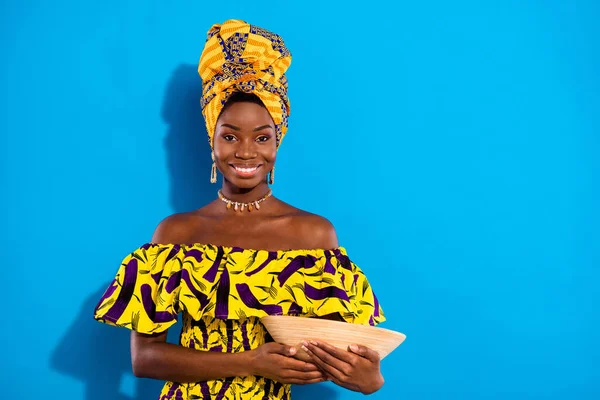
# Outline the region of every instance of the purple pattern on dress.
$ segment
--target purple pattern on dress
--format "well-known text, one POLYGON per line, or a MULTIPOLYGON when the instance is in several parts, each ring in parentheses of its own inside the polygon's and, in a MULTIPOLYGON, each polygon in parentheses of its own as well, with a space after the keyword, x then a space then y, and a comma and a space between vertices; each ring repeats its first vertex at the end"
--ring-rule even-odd
POLYGON ((267 259, 256 268, 252 271, 246 272, 246 275, 249 276, 253 275, 259 272, 263 269, 271 262, 277 259, 279 253, 270 251, 268 253, 267 259))
POLYGON ((202 337, 202 339, 201 348, 206 349, 208 345, 208 330, 206 324, 202 318, 198 321, 192 320, 191 322, 191 326, 194 327, 198 327, 200 330, 202 337))
POLYGON ((232 353, 233 351, 233 333, 234 329, 233 322, 232 320, 226 320, 227 343, 227 353, 232 353))
POLYGON ((243 248, 239 247, 232 247, 231 251, 230 249, 230 254, 235 253, 243 252, 244 250, 243 248))
POLYGON ((301 306, 294 302, 292 302, 288 310, 288 315, 298 315, 302 314, 303 310, 303 309, 301 306))
POLYGON ((377 297, 373 291, 374 303, 374 315, 375 317, 379 317, 380 316, 379 309, 379 302, 377 298, 377 297))
POLYGON ((211 352, 222 352, 223 350, 223 349, 222 345, 217 345, 212 347, 208 350, 211 352))
POLYGON ((209 302, 208 298, 205 294, 200 291, 196 289, 192 282, 188 271, 185 269, 181 271, 181 278, 187 285, 189 289, 196 297, 200 304, 200 312, 206 307, 209 302))
POLYGON ((197 249, 191 249, 185 252, 185 256, 186 258, 191 257, 195 259, 198 263, 202 261, 203 257, 203 252, 197 249))
POLYGON ((352 271, 352 264, 348 256, 344 255, 339 249, 336 249, 333 251, 342 268, 352 271))
POLYGON ((155 283, 158 285, 162 276, 162 272, 164 271, 160 271, 154 274, 151 274, 151 276, 155 283))
POLYGON ((279 393, 280 390, 282 389, 283 385, 282 383, 278 382, 275 381, 273 388, 272 394, 278 397, 280 396, 279 393))
POLYGON ((241 322, 240 326, 241 330, 243 347, 245 351, 251 350, 251 349, 249 341, 247 326, 247 320, 245 320, 241 322))
POLYGON ((204 279, 205 279, 210 282, 214 282, 216 278, 224 253, 223 247, 219 246, 218 248, 217 255, 211 267, 204 275, 204 279))
POLYGON ((130 301, 134 292, 138 270, 138 260, 132 257, 125 267, 123 283, 120 292, 116 301, 105 315, 103 318, 115 324, 122 315, 130 301))
POLYGON ((331 251, 325 251, 325 257, 326 259, 324 268, 324 272, 326 273, 335 274, 336 271, 335 268, 331 262, 331 260, 333 257, 333 252, 331 251))
POLYGON ((372 327, 373 326, 375 325, 373 316, 371 315, 369 319, 369 323, 372 327))
POLYGON ((174 245, 170 251, 165 261, 165 263, 169 261, 176 256, 180 249, 180 246, 178 245, 174 245))
POLYGON ((268 379, 265 378, 264 391, 264 395, 262 399, 263 400, 267 400, 269 399, 269 395, 271 391, 272 380, 268 379))
POLYGON ((220 390, 215 400, 222 400, 224 397, 232 382, 234 378, 233 377, 229 377, 224 380, 223 385, 220 390))
POLYGON ((201 392, 203 397, 201 398, 206 399, 211 399, 212 396, 211 395, 209 387, 207 382, 200 382, 201 392))
POLYGON ((151 320, 156 323, 165 323, 170 322, 176 320, 176 316, 170 312, 166 311, 162 311, 156 312, 156 305, 152 296, 152 290, 151 286, 147 284, 143 284, 140 289, 142 298, 142 302, 146 313, 151 320))
POLYGON ((96 309, 98 309, 106 299, 110 298, 117 288, 118 287, 117 282, 115 277, 111 283, 98 303, 96 307, 96 309))
POLYGON ((147 250, 152 247, 152 244, 151 243, 147 243, 143 245, 140 248, 140 249, 147 250))
POLYGON ((298 256, 291 260, 289 264, 279 273, 278 278, 281 287, 283 286, 287 280, 296 272, 301 269, 307 269, 312 267, 315 265, 317 258, 311 255, 302 256, 298 256))
POLYGON ((202 324, 200 328, 202 336, 203 344, 202 348, 206 348, 208 345, 208 329, 205 323, 202 320, 202 324))
POLYGON ((160 400, 168 400, 173 398, 173 394, 174 395, 176 390, 180 388, 180 384, 178 383, 173 382, 169 390, 166 395, 161 396, 160 400))
POLYGON ((348 295, 345 290, 338 288, 334 286, 329 286, 318 289, 312 286, 305 282, 305 293, 306 297, 315 300, 322 300, 333 297, 348 301, 349 301, 348 295))
POLYGON ((168 294, 172 293, 174 289, 180 286, 182 271, 180 270, 170 276, 165 286, 165 290, 168 294))
POLYGON ((261 310, 270 315, 282 315, 282 307, 278 305, 272 304, 268 304, 264 305, 260 303, 252 293, 248 285, 244 283, 236 284, 236 288, 240 297, 240 298, 245 305, 250 308, 261 310))
POLYGON ((175 400, 184 400, 183 397, 183 393, 180 388, 176 391, 176 395, 175 400))
POLYGON ((217 290, 216 299, 215 317, 219 318, 228 319, 228 303, 230 292, 230 280, 229 273, 227 267, 224 267, 223 272, 221 275, 217 290))

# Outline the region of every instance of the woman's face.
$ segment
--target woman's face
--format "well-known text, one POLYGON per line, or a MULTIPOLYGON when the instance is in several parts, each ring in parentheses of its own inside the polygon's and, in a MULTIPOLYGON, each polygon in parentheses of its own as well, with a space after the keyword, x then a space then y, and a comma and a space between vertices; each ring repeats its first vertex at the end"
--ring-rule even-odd
POLYGON ((273 167, 275 162, 277 150, 275 125, 268 111, 260 105, 248 102, 237 102, 227 107, 222 113, 217 121, 214 138, 214 146, 215 162, 217 167, 223 175, 225 180, 242 189, 251 189, 266 181, 266 176, 273 167))

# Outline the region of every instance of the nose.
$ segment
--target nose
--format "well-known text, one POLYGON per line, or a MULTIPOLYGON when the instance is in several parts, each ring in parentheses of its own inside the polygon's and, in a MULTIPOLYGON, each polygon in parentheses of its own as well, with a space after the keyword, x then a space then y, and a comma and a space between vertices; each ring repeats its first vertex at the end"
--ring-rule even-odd
POLYGON ((236 149, 235 156, 240 159, 247 160, 253 159, 257 157, 256 147, 256 143, 252 140, 240 140, 238 145, 236 149))

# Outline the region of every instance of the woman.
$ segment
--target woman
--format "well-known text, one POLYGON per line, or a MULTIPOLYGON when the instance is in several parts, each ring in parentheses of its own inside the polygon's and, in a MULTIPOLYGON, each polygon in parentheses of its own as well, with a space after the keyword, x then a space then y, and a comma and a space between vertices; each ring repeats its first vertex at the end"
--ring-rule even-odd
POLYGON ((347 322, 373 325, 384 320, 380 307, 362 271, 350 261, 344 248, 339 247, 334 229, 326 219, 295 208, 273 197, 269 185, 273 180, 277 150, 286 132, 289 109, 285 72, 291 62, 290 54, 279 36, 241 21, 231 20, 210 29, 199 67, 204 86, 202 105, 214 161, 210 181, 216 183, 216 169, 223 174, 223 185, 214 201, 195 211, 170 216, 159 224, 150 243, 142 246, 125 258, 115 278, 96 308, 94 317, 99 321, 131 329, 132 367, 136 376, 167 380, 159 399, 289 399, 291 384, 309 384, 329 380, 349 389, 366 393, 377 391, 383 384, 377 352, 361 346, 339 349, 318 341, 304 342, 303 347, 313 361, 308 363, 293 358, 298 349, 270 341, 259 319, 267 315, 291 315, 340 319, 347 322), (184 318, 179 346, 166 342, 168 328, 174 324, 180 312, 184 318))

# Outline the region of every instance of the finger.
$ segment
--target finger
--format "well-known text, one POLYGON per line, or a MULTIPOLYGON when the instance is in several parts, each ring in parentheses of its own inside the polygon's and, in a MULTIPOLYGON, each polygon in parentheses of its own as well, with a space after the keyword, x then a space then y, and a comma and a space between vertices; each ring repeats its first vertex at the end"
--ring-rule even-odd
POLYGON ((281 373, 289 379, 308 380, 321 379, 325 379, 325 376, 323 372, 319 370, 307 372, 302 372, 294 370, 285 370, 281 373))
POLYGON ((313 360, 318 361, 314 363, 322 367, 322 363, 330 366, 340 371, 342 371, 347 363, 333 356, 313 343, 316 343, 312 341, 310 342, 303 342, 302 349, 306 351, 313 360))
POLYGON ((293 379, 285 380, 284 384, 285 383, 289 384, 302 385, 311 384, 324 382, 327 379, 321 378, 314 378, 316 379, 305 380, 297 379, 293 379))
POLYGON ((340 381, 336 379, 332 379, 332 382, 339 386, 353 391, 360 392, 360 386, 355 383, 351 382, 347 382, 340 381))
POLYGON ((269 350, 271 353, 278 354, 285 356, 292 356, 296 354, 297 350, 295 347, 281 344, 277 343, 273 343, 273 344, 269 350))
POLYGON ((319 371, 319 368, 315 364, 291 358, 287 358, 289 359, 282 360, 282 368, 303 372, 308 372, 319 371))
POLYGON ((335 358, 343 361, 349 364, 353 364, 355 360, 354 356, 349 352, 345 350, 336 347, 324 342, 311 341, 308 343, 323 350, 335 358))
POLYGON ((327 375, 335 379, 342 380, 346 375, 343 371, 328 363, 324 358, 328 357, 332 359, 332 357, 318 348, 313 346, 313 348, 321 354, 317 354, 307 347, 303 345, 303 349, 310 356, 315 364, 327 375))
POLYGON ((326 380, 326 376, 319 370, 306 373, 293 370, 281 370, 278 380, 285 383, 292 383, 303 384, 321 382, 326 380))
POLYGON ((368 359, 370 361, 375 363, 380 361, 380 356, 378 352, 369 348, 365 346, 354 344, 349 346, 349 351, 350 351, 358 355, 368 359))
MULTIPOLYGON (((312 361, 313 359, 313 364, 317 370, 324 374, 322 375, 330 380, 331 380, 332 376, 321 366, 314 361, 314 360, 316 356, 312 355, 313 356, 309 355, 312 361)), ((308 350, 307 353, 308 355, 308 350)))
POLYGON ((306 349, 304 350, 311 361, 307 363, 310 365, 316 369, 316 370, 321 371, 324 376, 329 377, 331 377, 330 376, 325 369, 316 362, 315 359, 316 356, 314 354, 312 355, 308 353, 310 353, 308 349, 306 349))

